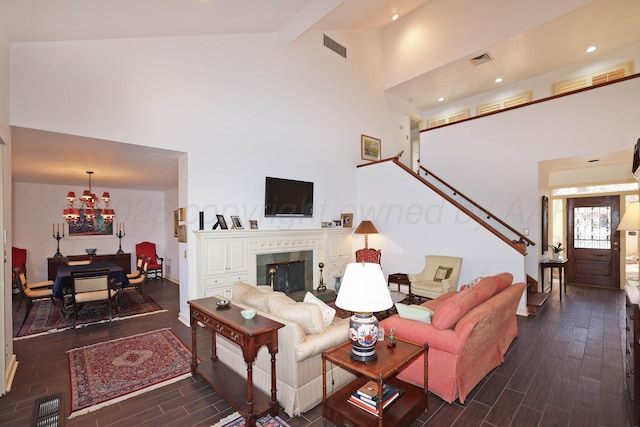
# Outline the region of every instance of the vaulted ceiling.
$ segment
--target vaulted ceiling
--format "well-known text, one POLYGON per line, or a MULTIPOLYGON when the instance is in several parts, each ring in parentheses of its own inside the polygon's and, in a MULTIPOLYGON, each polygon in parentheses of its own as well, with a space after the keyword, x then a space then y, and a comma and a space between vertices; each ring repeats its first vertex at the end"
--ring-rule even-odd
MULTIPOLYGON (((390 17, 396 12, 399 16, 398 22, 417 15, 420 9, 442 0, 137 0, 0 0, 0 17, 10 43, 49 41, 239 33, 276 33, 280 44, 287 44, 306 31, 369 29, 388 30, 394 23, 390 17)), ((593 43, 599 47, 596 56, 640 41, 640 1, 620 0, 585 0, 583 6, 567 13, 563 13, 536 28, 525 28, 485 49, 495 60, 477 68, 469 64, 470 57, 456 58, 387 89, 391 93, 402 99, 411 99, 419 109, 427 109, 437 105, 437 97, 442 96, 451 101, 464 98, 492 89, 493 81, 498 76, 512 83, 585 60, 585 48, 593 43)), ((63 184, 78 183, 78 165, 69 165, 61 170, 73 171, 75 175, 46 175, 40 161, 64 163, 69 159, 57 158, 55 150, 45 150, 44 145, 63 136, 21 127, 12 133, 14 181, 45 182, 63 184)), ((156 163, 152 170, 142 171, 138 186, 142 189, 163 190, 175 186, 175 182, 169 182, 167 169, 158 168, 156 163)), ((166 167, 177 171, 177 158, 180 153, 163 150, 151 150, 145 154, 164 159, 166 167)), ((142 147, 103 141, 104 145, 117 144, 119 160, 133 158, 142 147)), ((456 19, 456 9, 473 0, 448 0, 441 19, 456 19)), ((94 176, 101 186, 130 188, 131 182, 123 183, 100 181, 100 176, 94 176)), ((496 20, 486 22, 487 26, 501 25, 505 17, 495 10, 496 20)), ((67 144, 83 144, 82 138, 64 136, 67 144)), ((109 156, 105 156, 105 167, 116 168, 109 156)), ((511 24, 520 18, 517 14, 509 17, 511 24)), ((543 2, 546 7, 554 7, 554 2, 543 2)), ((78 164, 83 164, 83 158, 77 158, 78 164)), ((434 63, 440 63, 440 58, 433 58, 434 63)))

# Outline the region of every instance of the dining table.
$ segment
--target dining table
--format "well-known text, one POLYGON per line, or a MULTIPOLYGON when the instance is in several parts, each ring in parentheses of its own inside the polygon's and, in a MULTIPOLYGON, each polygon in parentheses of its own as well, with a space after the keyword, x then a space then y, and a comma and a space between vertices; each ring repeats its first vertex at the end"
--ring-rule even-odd
POLYGON ((129 280, 123 268, 112 262, 96 262, 84 265, 63 265, 58 268, 57 274, 54 282, 53 293, 55 298, 63 299, 66 292, 67 294, 71 287, 71 271, 82 271, 108 268, 110 277, 115 280, 119 288, 124 288, 129 286, 129 280))

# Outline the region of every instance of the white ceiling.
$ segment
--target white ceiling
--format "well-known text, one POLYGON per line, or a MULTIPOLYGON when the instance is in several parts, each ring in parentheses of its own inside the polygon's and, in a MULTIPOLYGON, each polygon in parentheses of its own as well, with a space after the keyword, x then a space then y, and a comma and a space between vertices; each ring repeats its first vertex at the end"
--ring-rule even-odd
MULTIPOLYGON (((431 0, 108 0, 0 0, 0 16, 10 42, 44 41, 237 33, 254 33, 275 32, 282 43, 289 42, 305 31, 316 30, 380 29, 393 24, 390 17, 393 12, 399 13, 400 19, 431 0)), ((499 76, 508 84, 585 60, 585 48, 592 43, 598 46, 594 60, 598 55, 640 41, 640 0, 594 0, 582 8, 486 48, 495 60, 475 68, 467 62, 469 58, 462 58, 387 90, 403 99, 411 99, 420 110, 434 107, 440 95, 450 102, 496 88, 493 79, 499 76)), ((97 187, 131 188, 133 182, 138 189, 163 190, 177 186, 177 158, 180 153, 106 141, 92 141, 114 149, 115 155, 97 158, 79 157, 83 151, 73 149, 87 141, 83 138, 28 129, 15 129, 12 134, 13 152, 13 180, 18 181, 81 185, 86 179, 85 170, 95 170, 93 181, 97 187), (65 150, 53 149, 58 142, 65 144, 65 150), (176 174, 168 174, 166 170, 175 170, 176 174), (52 161, 59 166, 51 169, 52 161), (135 161, 135 168, 128 160, 135 161)), ((453 8, 459 2, 451 2, 453 8)))

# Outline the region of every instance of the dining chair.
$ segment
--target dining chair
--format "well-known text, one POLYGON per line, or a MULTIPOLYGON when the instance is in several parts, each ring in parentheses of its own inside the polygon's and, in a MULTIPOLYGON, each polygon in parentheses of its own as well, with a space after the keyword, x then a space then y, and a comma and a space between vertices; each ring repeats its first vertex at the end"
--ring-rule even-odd
POLYGON ((144 260, 139 276, 131 279, 129 279, 129 284, 134 286, 137 291, 146 299, 145 286, 148 276, 148 272, 149 260, 148 258, 144 260))
POLYGON ((109 268, 102 269, 71 271, 71 304, 73 320, 73 327, 75 328, 77 320, 77 315, 84 304, 103 301, 108 304, 109 312, 109 322, 111 322, 112 316, 112 308, 115 304, 117 311, 117 298, 119 294, 116 285, 115 280, 109 277, 109 268))
MULTIPOLYGON (((22 270, 26 274, 26 267, 27 251, 28 250, 16 247, 12 247, 12 268, 18 268, 22 270)), ((19 293, 18 284, 12 276, 12 281, 13 293, 19 293)))
POLYGON ((92 263, 92 255, 88 254, 86 255, 71 255, 67 256, 67 265, 74 266, 84 265, 88 265, 92 263))
MULTIPOLYGON (((17 285, 20 293, 26 304, 26 310, 23 322, 26 321, 35 300, 53 297, 53 289, 54 281, 48 281, 38 282, 32 283, 28 283, 25 272, 19 268, 13 268, 13 275, 14 281, 17 285)), ((19 311, 22 301, 20 301, 16 310, 19 311)))
POLYGON ((140 277, 141 275, 143 264, 145 260, 145 255, 138 255, 136 261, 136 268, 134 272, 126 274, 128 279, 130 280, 135 279, 140 277))

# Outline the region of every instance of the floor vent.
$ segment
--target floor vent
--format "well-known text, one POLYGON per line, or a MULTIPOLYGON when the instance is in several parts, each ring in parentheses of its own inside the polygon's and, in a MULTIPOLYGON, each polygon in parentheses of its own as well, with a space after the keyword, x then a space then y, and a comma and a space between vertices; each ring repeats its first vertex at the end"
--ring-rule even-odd
POLYGON ((484 53, 482 54, 470 59, 471 64, 475 66, 481 65, 481 64, 492 61, 494 59, 488 54, 490 53, 484 53))
POLYGON ((334 40, 329 37, 325 34, 324 35, 324 46, 328 48, 341 56, 345 58, 347 58, 347 51, 346 47, 343 46, 334 40))
POLYGON ((33 422, 32 426, 37 427, 59 427, 64 426, 64 419, 62 407, 62 393, 52 395, 41 398, 35 401, 34 405, 33 422))

